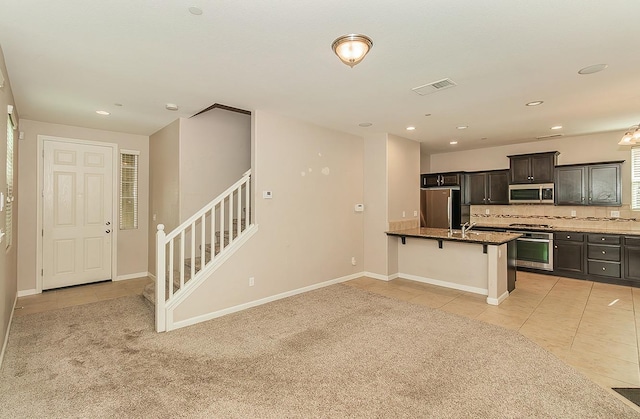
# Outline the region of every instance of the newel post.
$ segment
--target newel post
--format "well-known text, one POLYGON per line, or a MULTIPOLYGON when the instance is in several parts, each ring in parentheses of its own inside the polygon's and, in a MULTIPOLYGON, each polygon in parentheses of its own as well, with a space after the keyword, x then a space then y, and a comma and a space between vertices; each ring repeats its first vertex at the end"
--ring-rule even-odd
POLYGON ((166 249, 165 240, 166 236, 163 223, 157 226, 156 243, 156 267, 155 308, 156 330, 158 332, 162 332, 166 330, 165 306, 166 260, 166 249))

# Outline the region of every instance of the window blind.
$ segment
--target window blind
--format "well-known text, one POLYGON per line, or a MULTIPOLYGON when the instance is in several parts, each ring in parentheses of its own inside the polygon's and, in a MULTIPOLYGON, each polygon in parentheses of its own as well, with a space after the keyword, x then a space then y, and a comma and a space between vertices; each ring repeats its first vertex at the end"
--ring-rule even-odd
POLYGON ((633 147, 631 150, 632 174, 631 209, 634 210, 640 210, 640 147, 633 147))
POLYGON ((12 215, 13 199, 13 168, 14 146, 14 129, 12 120, 10 115, 8 115, 7 122, 7 145, 6 168, 6 173, 7 191, 5 212, 6 216, 5 224, 6 246, 8 249, 12 244, 12 229, 13 219, 12 215))
POLYGON ((120 208, 119 225, 121 230, 134 229, 138 229, 138 161, 139 153, 135 152, 121 151, 120 190, 120 208))

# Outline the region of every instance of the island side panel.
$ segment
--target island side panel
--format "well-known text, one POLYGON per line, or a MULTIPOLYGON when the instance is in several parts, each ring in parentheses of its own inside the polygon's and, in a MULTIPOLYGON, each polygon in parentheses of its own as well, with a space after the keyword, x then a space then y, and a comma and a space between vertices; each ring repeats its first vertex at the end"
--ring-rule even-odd
POLYGON ((488 295, 488 255, 483 253, 483 244, 452 241, 442 241, 443 249, 438 248, 438 240, 407 237, 405 245, 401 244, 401 238, 397 236, 398 260, 398 267, 399 277, 432 284, 466 291, 484 295, 488 295))
POLYGON ((507 244, 500 245, 494 245, 488 246, 488 290, 487 303, 493 305, 498 305, 505 299, 508 297, 509 293, 507 289, 507 269, 508 253, 507 244))

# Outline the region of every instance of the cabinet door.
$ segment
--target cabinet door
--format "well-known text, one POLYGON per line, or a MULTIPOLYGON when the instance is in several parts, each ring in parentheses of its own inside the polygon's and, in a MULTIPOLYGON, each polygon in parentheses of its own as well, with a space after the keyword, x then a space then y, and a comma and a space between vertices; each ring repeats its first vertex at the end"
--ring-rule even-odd
POLYGON ((485 187, 486 173, 473 173, 468 175, 468 178, 469 204, 474 205, 481 205, 486 203, 486 185, 485 187))
POLYGON ((640 246, 631 246, 627 245, 624 249, 624 275, 626 279, 637 281, 640 281, 640 246))
POLYGON ((439 186, 439 176, 441 175, 433 174, 424 174, 426 175, 422 175, 423 180, 422 183, 422 187, 434 187, 439 186))
POLYGON ((561 205, 587 205, 586 192, 586 171, 584 166, 573 166, 571 167, 560 167, 556 168, 556 182, 555 186, 556 204, 561 205))
POLYGON ((599 165, 587 166, 588 172, 589 205, 594 205, 617 206, 621 205, 621 197, 620 164, 607 164, 599 165))
POLYGON ((564 272, 583 273, 584 271, 584 245, 582 242, 562 241, 554 241, 554 272, 556 271, 560 273, 564 272))
POLYGON ((505 170, 506 171, 488 172, 486 180, 487 192, 487 202, 491 204, 509 204, 508 179, 509 171, 505 170))
POLYGON ((515 184, 532 183, 530 172, 530 156, 518 156, 516 157, 510 157, 510 183, 515 184))
POLYGON ((549 154, 546 154, 531 156, 530 168, 531 172, 530 174, 532 178, 531 181, 535 183, 553 183, 554 179, 555 160, 555 156, 554 152, 549 154))
POLYGON ((441 181, 440 186, 459 186, 460 184, 460 174, 456 173, 449 173, 440 175, 441 177, 441 181))

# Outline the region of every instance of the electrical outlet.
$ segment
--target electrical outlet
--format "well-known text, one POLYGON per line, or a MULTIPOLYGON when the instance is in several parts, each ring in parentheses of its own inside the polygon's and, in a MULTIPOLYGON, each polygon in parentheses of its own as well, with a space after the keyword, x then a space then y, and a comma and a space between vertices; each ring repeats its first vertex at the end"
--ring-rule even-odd
POLYGON ((402 217, 405 218, 406 216, 406 212, 404 211, 402 211, 402 217))
POLYGON ((485 209, 485 214, 489 215, 490 213, 490 209, 486 208, 488 209, 485 209))
POLYGON ((356 266, 356 259, 357 258, 353 257, 351 259, 351 264, 354 266, 356 266))
POLYGON ((574 210, 571 211, 571 216, 574 217, 576 216, 576 211, 574 210))
POLYGON ((416 210, 414 210, 413 215, 415 217, 419 216, 418 215, 418 211, 416 210))
POLYGON ((254 286, 255 284, 255 279, 254 277, 250 277, 249 280, 249 286, 254 286))
POLYGON ((620 211, 611 211, 611 217, 615 218, 620 217, 620 211))

